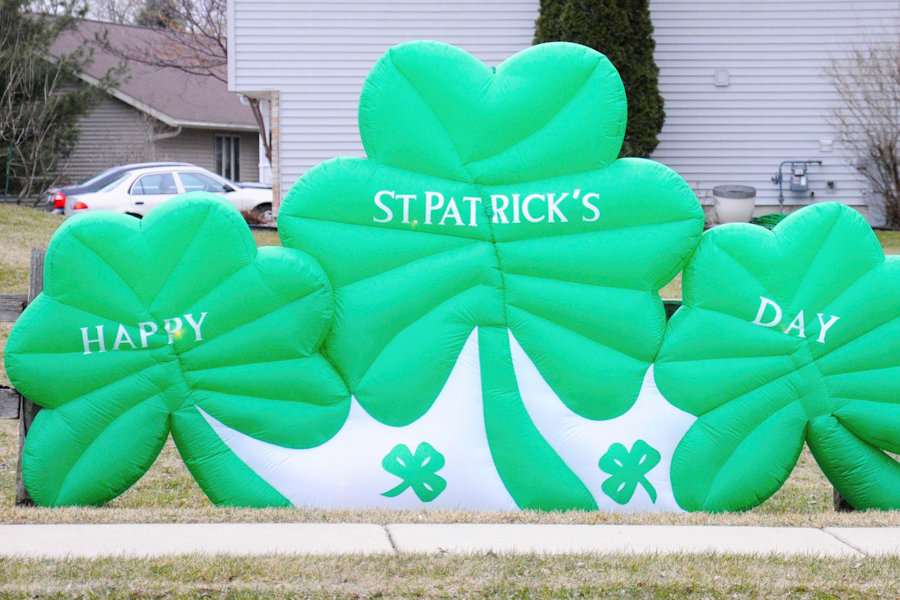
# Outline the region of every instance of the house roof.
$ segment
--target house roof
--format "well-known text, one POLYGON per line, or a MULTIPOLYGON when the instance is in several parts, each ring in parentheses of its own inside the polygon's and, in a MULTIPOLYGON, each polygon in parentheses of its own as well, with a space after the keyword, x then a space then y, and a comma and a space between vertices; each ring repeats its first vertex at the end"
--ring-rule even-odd
POLYGON ((249 107, 242 104, 237 94, 228 91, 226 83, 213 77, 188 73, 173 67, 163 68, 130 60, 123 60, 119 54, 134 55, 135 49, 171 44, 170 38, 162 31, 149 28, 81 20, 76 30, 65 32, 53 46, 51 52, 55 54, 68 53, 85 44, 90 44, 94 49, 94 61, 78 76, 93 84, 109 70, 125 62, 128 68, 127 74, 118 86, 110 92, 116 98, 172 127, 206 128, 257 131, 258 127, 249 107), (102 35, 105 30, 109 49, 95 43, 96 35, 102 35))

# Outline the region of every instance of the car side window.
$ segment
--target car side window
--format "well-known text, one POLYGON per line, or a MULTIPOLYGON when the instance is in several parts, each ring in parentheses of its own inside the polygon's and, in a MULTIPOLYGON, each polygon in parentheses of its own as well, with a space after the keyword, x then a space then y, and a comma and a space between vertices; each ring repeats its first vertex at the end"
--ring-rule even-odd
POLYGON ((132 195, 146 195, 177 194, 177 189, 173 175, 170 173, 158 173, 156 174, 148 174, 138 179, 132 186, 130 193, 132 195))
POLYGON ((95 191, 99 193, 104 193, 108 192, 112 190, 121 184, 124 179, 128 176, 128 173, 123 173, 106 183, 95 191))
POLYGON ((179 172, 179 176, 186 192, 195 191, 203 191, 217 193, 226 193, 234 190, 231 187, 210 177, 200 173, 179 172))

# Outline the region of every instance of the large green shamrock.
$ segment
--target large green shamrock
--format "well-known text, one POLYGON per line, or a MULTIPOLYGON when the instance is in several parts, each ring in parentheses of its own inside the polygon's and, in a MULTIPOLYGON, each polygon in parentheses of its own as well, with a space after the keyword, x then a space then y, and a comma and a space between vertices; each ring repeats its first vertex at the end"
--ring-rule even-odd
POLYGON ((367 412, 387 425, 404 426, 425 413, 443 386, 468 335, 478 326, 485 423, 493 459, 507 489, 522 508, 595 508, 593 497, 538 434, 521 402, 510 356, 509 329, 562 400, 580 415, 597 420, 618 416, 630 408, 661 342, 666 322, 658 290, 679 271, 697 243, 703 224, 702 211, 689 187, 676 173, 657 163, 636 159, 618 159, 626 122, 625 94, 618 74, 605 57, 583 46, 562 43, 539 45, 520 53, 493 70, 457 48, 433 42, 411 42, 391 49, 374 67, 363 89, 360 104, 360 130, 369 160, 339 158, 314 167, 291 189, 278 217, 283 244, 311 253, 322 265, 334 288, 337 315, 323 347, 367 412))
POLYGON ((788 217, 772 231, 749 225, 726 225, 707 232, 683 275, 684 305, 673 317, 654 372, 660 391, 675 405, 699 417, 672 457, 672 478, 676 500, 687 510, 741 510, 760 503, 777 490, 791 473, 805 440, 826 475, 850 503, 859 508, 900 508, 900 465, 882 450, 900 453, 900 258, 885 257, 874 234, 860 214, 841 204, 812 205, 788 217))
POLYGON ((115 213, 86 214, 67 220, 54 236, 47 251, 44 292, 28 308, 10 334, 6 351, 6 371, 23 394, 43 406, 27 437, 24 459, 25 485, 36 502, 46 505, 100 504, 123 492, 149 468, 171 431, 185 461, 205 492, 217 503, 283 505, 289 503, 230 452, 197 409, 261 439, 284 446, 307 447, 320 444, 340 429, 349 409, 349 397, 340 377, 316 350, 333 315, 330 284, 314 261, 297 251, 283 248, 257 248, 240 214, 219 196, 197 193, 165 203, 141 221, 115 213))

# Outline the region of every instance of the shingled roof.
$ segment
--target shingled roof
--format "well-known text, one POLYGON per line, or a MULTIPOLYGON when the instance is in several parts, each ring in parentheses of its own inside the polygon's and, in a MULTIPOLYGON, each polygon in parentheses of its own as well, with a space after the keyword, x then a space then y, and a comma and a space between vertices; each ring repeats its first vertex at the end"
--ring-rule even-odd
POLYGON ((67 32, 53 45, 52 53, 67 53, 84 44, 91 44, 95 49, 93 62, 80 77, 89 82, 95 82, 111 68, 126 62, 128 69, 127 76, 111 94, 120 100, 172 127, 210 128, 257 131, 258 127, 249 107, 241 104, 238 95, 227 90, 226 83, 213 77, 191 74, 175 68, 162 68, 134 61, 122 61, 121 55, 127 55, 136 48, 172 43, 163 31, 149 28, 81 20, 76 31, 67 32), (109 48, 100 47, 93 40, 105 30, 109 48))

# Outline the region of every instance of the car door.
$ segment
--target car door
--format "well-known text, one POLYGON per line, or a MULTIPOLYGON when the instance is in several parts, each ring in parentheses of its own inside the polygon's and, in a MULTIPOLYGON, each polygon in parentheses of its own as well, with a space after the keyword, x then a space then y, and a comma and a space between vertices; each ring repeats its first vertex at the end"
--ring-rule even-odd
POLYGON ((171 172, 157 172, 143 175, 136 179, 129 191, 133 212, 142 216, 155 207, 178 194, 176 183, 171 172))

